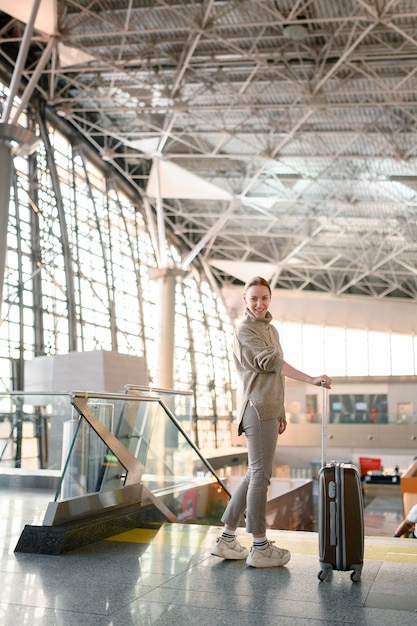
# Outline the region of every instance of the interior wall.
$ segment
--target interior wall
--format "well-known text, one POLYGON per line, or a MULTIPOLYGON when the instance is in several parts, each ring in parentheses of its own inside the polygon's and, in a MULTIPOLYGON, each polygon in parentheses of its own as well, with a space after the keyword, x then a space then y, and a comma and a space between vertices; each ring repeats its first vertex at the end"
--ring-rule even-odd
MULTIPOLYGON (((333 297, 328 294, 309 292, 297 292, 275 289, 273 295, 270 310, 275 320, 281 322, 303 323, 356 329, 409 334, 417 334, 417 305, 416 301, 386 300, 379 300, 368 297, 350 296, 333 297)), ((243 303, 242 298, 243 286, 229 286, 223 288, 221 293, 227 309, 232 318, 239 318, 243 312, 243 303)))

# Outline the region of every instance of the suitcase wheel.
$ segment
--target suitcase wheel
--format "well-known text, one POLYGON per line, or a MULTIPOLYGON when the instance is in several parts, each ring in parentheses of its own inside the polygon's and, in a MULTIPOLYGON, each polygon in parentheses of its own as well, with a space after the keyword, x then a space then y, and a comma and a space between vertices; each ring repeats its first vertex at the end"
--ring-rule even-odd
POLYGON ((361 571, 355 570, 351 573, 351 575, 350 577, 353 582, 359 582, 361 577, 361 571))
MULTIPOLYGON (((361 577, 361 571, 362 569, 363 568, 359 567, 354 569, 351 573, 350 577, 353 583, 354 582, 359 582, 361 577)), ((328 572, 328 571, 332 569, 333 568, 324 568, 318 572, 318 578, 321 582, 322 581, 326 580, 328 572)))

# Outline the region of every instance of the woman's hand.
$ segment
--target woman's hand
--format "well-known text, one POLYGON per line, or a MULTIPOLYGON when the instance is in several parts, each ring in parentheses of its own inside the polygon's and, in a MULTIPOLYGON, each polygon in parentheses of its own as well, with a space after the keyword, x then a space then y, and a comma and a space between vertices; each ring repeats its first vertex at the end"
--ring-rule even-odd
POLYGON ((318 377, 313 377, 305 373, 298 370, 284 361, 281 370, 281 374, 285 376, 299 381, 304 382, 318 386, 321 386, 323 380, 326 384, 325 386, 329 389, 331 388, 332 379, 324 374, 318 377))
POLYGON ((278 433, 281 434, 285 431, 287 426, 287 422, 286 419, 279 419, 279 422, 278 433))
POLYGON ((326 375, 322 375, 313 379, 313 385, 317 386, 321 386, 323 381, 325 383, 325 387, 329 389, 331 388, 332 379, 326 375))

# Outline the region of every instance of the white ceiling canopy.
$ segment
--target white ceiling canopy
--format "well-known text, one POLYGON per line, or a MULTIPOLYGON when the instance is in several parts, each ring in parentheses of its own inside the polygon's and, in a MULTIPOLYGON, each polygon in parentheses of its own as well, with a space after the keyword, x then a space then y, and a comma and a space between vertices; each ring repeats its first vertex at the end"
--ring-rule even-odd
POLYGON ((176 198, 181 199, 224 200, 231 200, 233 196, 208 181, 197 175, 172 162, 159 159, 154 159, 149 176, 146 192, 147 196, 153 198, 159 197, 170 199, 176 198))
MULTIPOLYGON (((41 32, 50 35, 56 33, 57 8, 56 4, 56 0, 41 0, 35 21, 35 28, 41 32)), ((25 24, 27 23, 33 7, 34 1, 32 0, 0 0, 0 10, 12 16, 25 24)))
POLYGON ((62 68, 81 65, 95 60, 93 56, 80 50, 76 48, 67 46, 61 43, 58 43, 58 48, 60 67, 62 68))
POLYGON ((276 271, 276 267, 268 263, 244 262, 224 261, 217 259, 211 259, 209 264, 215 267, 245 283, 251 278, 259 275, 269 281, 276 271))
POLYGON ((153 137, 148 137, 140 139, 129 141, 128 145, 133 149, 141 151, 145 155, 149 156, 153 156, 157 152, 159 141, 159 136, 155 136, 153 137))

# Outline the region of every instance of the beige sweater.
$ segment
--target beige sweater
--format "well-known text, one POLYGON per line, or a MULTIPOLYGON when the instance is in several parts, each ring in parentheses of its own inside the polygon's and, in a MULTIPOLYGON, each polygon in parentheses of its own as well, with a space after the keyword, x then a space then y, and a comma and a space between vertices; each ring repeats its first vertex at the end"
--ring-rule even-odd
POLYGON ((264 319, 258 319, 246 307, 245 317, 238 325, 235 330, 233 348, 235 364, 240 381, 240 398, 238 410, 238 424, 240 424, 247 402, 251 401, 261 420, 277 418, 285 419, 284 399, 285 395, 285 377, 280 373, 284 362, 283 353, 276 328, 271 323, 272 317, 269 311, 264 319))

